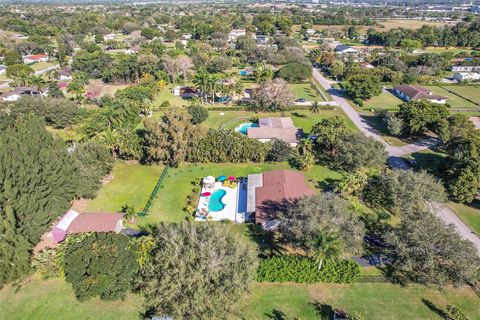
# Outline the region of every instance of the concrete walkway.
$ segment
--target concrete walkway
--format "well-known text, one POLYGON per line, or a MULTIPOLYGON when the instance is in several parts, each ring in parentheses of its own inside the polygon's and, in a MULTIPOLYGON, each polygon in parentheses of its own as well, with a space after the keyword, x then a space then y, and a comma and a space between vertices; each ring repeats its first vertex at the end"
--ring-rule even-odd
MULTIPOLYGON (((332 97, 338 105, 358 128, 362 133, 379 141, 385 146, 389 156, 388 163, 394 168, 406 170, 410 169, 408 162, 401 156, 430 148, 438 143, 438 140, 433 138, 426 139, 407 145, 398 147, 389 145, 380 135, 348 102, 341 94, 341 91, 332 87, 335 82, 327 79, 321 75, 317 69, 313 68, 312 74, 320 84, 332 97)), ((472 242, 480 254, 480 238, 464 223, 458 217, 452 210, 447 207, 436 205, 435 211, 438 217, 446 224, 452 224, 456 227, 457 231, 463 238, 472 242)))

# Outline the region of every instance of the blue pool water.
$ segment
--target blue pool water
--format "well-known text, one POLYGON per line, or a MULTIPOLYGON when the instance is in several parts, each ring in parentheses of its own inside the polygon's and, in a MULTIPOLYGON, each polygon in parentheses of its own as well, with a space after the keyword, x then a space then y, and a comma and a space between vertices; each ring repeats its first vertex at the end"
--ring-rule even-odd
POLYGON ((258 127, 258 124, 256 123, 244 123, 239 126, 238 131, 239 132, 246 135, 248 130, 248 128, 254 127, 258 127))
POLYGON ((223 210, 225 206, 225 204, 221 201, 224 196, 225 196, 226 192, 226 191, 221 189, 213 192, 210 198, 208 205, 208 209, 213 212, 217 212, 223 210))
POLYGON ((239 73, 241 75, 246 75, 249 73, 245 70, 240 70, 239 73))

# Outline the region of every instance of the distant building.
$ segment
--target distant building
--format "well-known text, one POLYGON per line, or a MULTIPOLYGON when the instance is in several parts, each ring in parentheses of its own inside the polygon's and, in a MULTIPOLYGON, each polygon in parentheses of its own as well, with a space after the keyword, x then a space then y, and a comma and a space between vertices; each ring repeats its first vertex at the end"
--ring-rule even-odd
POLYGON ((6 73, 7 67, 4 65, 0 65, 0 74, 2 74, 6 73))
POLYGON ((334 50, 336 54, 354 54, 359 53, 357 52, 359 51, 354 48, 347 45, 345 45, 341 44, 341 45, 336 46, 334 50))
POLYGON ((306 31, 305 31, 307 35, 311 36, 316 34, 316 30, 314 29, 306 29, 306 31))
POLYGON ((454 74, 453 78, 459 82, 464 81, 480 81, 480 73, 476 72, 460 72, 454 74))
POLYGON ((376 67, 371 64, 367 62, 363 62, 365 63, 361 63, 360 66, 361 68, 368 69, 373 69, 376 67))
POLYGON ((71 67, 67 67, 63 69, 59 71, 58 72, 58 80, 72 80, 72 71, 71 67))
POLYGON ((21 97, 20 93, 13 91, 11 92, 7 92, 0 95, 1 100, 5 102, 12 102, 17 101, 21 97))
POLYGON ((125 49, 125 54, 135 54, 139 52, 140 48, 139 46, 135 46, 128 49, 125 49))
POLYGON ((116 34, 115 33, 111 33, 103 36, 104 40, 112 40, 116 38, 116 34))
POLYGON ((263 173, 248 175, 247 206, 247 212, 249 216, 255 216, 255 224, 260 224, 263 228, 268 230, 275 229, 278 225, 276 218, 277 213, 284 207, 285 203, 295 201, 308 196, 312 196, 316 193, 307 186, 305 178, 303 173, 299 171, 285 170, 275 170, 263 173))
POLYGON ((247 137, 258 140, 262 142, 268 142, 274 139, 278 139, 283 141, 287 143, 293 147, 297 145, 303 133, 303 130, 295 127, 291 118, 287 117, 271 117, 267 118, 260 118, 258 122, 258 127, 252 127, 248 128, 247 133, 247 137))
POLYGON ((23 56, 23 60, 24 64, 28 64, 36 62, 43 62, 47 61, 49 57, 48 54, 37 54, 35 55, 29 55, 23 56))
POLYGON ((480 66, 471 66, 455 65, 457 66, 452 66, 451 69, 454 72, 469 72, 480 71, 480 66))
POLYGON ((256 38, 257 44, 262 45, 266 45, 269 41, 269 37, 268 37, 264 35, 256 35, 256 38))
POLYGON ((228 35, 229 41, 236 41, 238 37, 245 36, 246 34, 246 30, 244 29, 234 29, 230 31, 228 35))
POLYGON ((425 88, 419 86, 407 85, 401 85, 393 87, 393 92, 402 99, 406 101, 419 100, 427 100, 431 102, 441 104, 445 104, 449 97, 437 95, 433 95, 431 91, 425 88))

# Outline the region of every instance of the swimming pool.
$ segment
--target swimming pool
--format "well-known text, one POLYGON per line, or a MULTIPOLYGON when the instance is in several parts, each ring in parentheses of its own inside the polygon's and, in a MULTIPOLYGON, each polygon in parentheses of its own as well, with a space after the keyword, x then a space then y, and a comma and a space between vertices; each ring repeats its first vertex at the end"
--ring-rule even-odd
POLYGON ((242 124, 236 128, 237 133, 238 132, 246 135, 248 131, 249 128, 254 127, 258 127, 258 124, 256 123, 244 123, 242 124))
POLYGON ((221 201, 224 196, 225 196, 226 192, 225 190, 221 189, 214 191, 210 197, 210 199, 208 205, 208 209, 213 212, 217 212, 222 210, 225 208, 225 204, 221 201))

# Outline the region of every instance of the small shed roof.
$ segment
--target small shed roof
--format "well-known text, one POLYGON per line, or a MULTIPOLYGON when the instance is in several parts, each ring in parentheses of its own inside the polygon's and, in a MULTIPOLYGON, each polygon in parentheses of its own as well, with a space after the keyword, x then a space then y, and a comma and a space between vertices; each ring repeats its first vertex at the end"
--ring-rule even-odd
POLYGON ((68 233, 75 233, 98 232, 113 232, 116 230, 118 221, 122 219, 123 215, 119 213, 82 213, 72 222, 68 230, 68 233))

